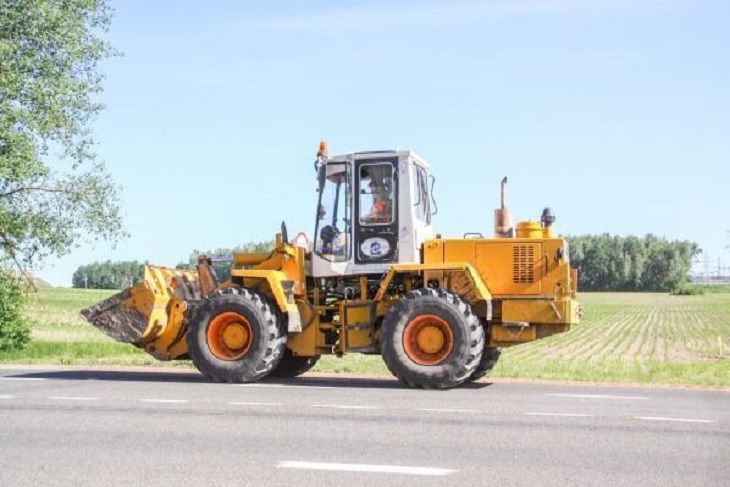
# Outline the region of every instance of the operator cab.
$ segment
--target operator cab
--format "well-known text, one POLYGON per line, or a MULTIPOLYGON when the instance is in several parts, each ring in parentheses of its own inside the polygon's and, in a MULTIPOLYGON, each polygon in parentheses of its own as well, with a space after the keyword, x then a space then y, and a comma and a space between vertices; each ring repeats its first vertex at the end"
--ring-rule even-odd
POLYGON ((328 157, 323 144, 316 163, 319 199, 316 220, 314 244, 308 274, 314 277, 325 277, 383 273, 396 263, 420 263, 422 243, 433 236, 432 215, 436 212, 432 192, 433 181, 428 163, 411 151, 386 151, 364 152, 328 157))

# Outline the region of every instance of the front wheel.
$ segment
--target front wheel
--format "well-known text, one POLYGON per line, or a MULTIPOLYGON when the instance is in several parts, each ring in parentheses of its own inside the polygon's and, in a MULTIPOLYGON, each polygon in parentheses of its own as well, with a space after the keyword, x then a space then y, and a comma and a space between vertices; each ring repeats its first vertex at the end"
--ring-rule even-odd
POLYGON ((279 312, 266 296, 243 288, 226 288, 215 292, 197 309, 188 329, 186 337, 190 358, 201 373, 217 382, 239 383, 256 381, 266 376, 277 366, 283 355, 287 336, 279 312))
POLYGON ((419 289, 408 294, 392 307, 384 318, 382 329, 382 356, 389 370, 402 382, 411 387, 444 389, 457 386, 468 380, 473 374, 481 360, 484 347, 484 329, 471 306, 457 295, 441 289, 419 289))

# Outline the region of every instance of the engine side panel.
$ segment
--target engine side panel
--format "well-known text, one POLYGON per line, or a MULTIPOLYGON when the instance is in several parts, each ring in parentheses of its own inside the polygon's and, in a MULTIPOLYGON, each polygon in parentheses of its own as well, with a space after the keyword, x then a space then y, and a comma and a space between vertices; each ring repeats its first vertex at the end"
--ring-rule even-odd
MULTIPOLYGON (((436 239, 425 241, 423 255, 424 264, 445 264, 467 263, 473 266, 493 297, 493 318, 490 322, 490 344, 494 346, 506 346, 526 342, 568 330, 571 324, 579 322, 579 306, 573 299, 575 295, 575 273, 571 272, 564 240, 559 238, 495 238, 491 239, 436 239)), ((426 282, 437 281, 439 286, 446 286, 446 274, 442 271, 428 271, 426 275, 426 282)))

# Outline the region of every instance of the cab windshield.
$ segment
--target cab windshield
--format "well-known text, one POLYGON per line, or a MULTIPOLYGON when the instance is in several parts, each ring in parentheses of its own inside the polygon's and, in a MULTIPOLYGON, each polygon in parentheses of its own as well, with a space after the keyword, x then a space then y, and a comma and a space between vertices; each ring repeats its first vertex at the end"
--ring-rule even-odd
POLYGON ((315 234, 316 238, 314 251, 324 259, 336 262, 349 261, 350 243, 349 239, 351 220, 350 194, 348 172, 346 163, 330 163, 320 167, 320 176, 319 201, 315 234))

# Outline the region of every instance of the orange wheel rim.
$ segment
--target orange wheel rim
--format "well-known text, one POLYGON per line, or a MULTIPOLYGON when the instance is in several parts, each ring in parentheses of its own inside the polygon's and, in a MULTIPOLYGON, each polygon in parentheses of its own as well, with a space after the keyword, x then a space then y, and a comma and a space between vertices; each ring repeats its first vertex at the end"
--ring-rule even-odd
POLYGON ((435 315, 428 314, 416 317, 406 324, 403 336, 403 343, 405 352, 411 360, 420 365, 437 365, 447 358, 453 348, 453 333, 451 328, 445 320, 435 315))
POLYGON ((248 320, 240 314, 235 312, 224 312, 214 317, 210 322, 207 329, 207 341, 211 352, 218 358, 222 360, 237 360, 244 356, 250 348, 253 336, 252 328, 248 320))

